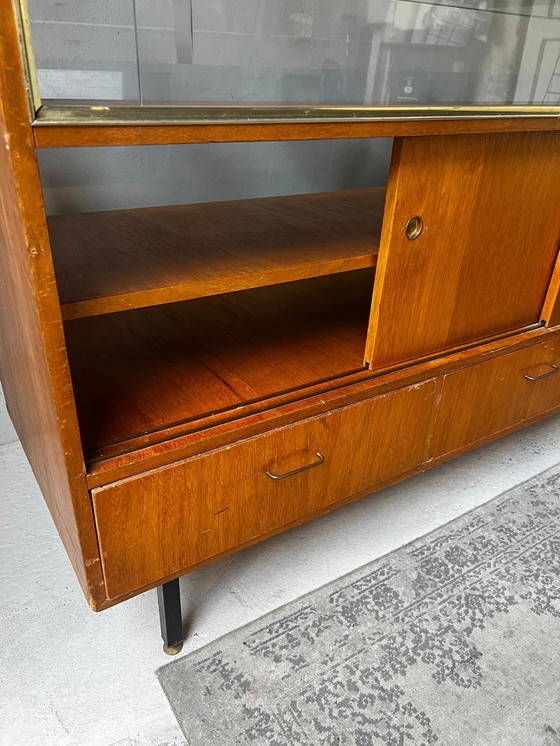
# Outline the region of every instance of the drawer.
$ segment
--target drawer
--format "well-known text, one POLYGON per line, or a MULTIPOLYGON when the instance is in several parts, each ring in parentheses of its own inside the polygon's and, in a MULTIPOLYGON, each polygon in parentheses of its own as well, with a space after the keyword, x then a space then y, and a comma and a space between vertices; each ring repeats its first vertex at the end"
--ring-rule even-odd
POLYGON ((267 534, 344 498, 374 486, 420 465, 426 457, 427 435, 433 412, 435 384, 433 379, 419 385, 400 390, 353 405, 157 470, 93 490, 92 495, 108 598, 116 598, 267 534))
POLYGON ((560 339, 551 340, 444 376, 442 393, 435 420, 435 425, 430 451, 431 458, 450 453, 530 418, 560 406, 560 370, 554 366, 560 366, 560 339))

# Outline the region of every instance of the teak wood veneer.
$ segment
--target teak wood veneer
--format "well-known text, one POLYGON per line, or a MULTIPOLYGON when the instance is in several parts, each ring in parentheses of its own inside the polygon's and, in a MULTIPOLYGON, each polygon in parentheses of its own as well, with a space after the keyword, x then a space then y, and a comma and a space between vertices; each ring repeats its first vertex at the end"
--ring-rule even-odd
POLYGON ((291 281, 374 266, 377 258, 385 191, 383 187, 330 193, 188 205, 53 216, 47 220, 64 320, 73 319, 291 281))
POLYGON ((217 412, 234 411, 248 402, 262 401, 272 396, 363 370, 363 345, 366 334, 373 282, 373 271, 367 269, 269 287, 73 321, 66 325, 67 347, 73 374, 78 416, 86 452, 131 450, 127 442, 141 435, 159 440, 161 429, 217 412))
POLYGON ((9 411, 89 604, 98 611, 163 583, 162 614, 168 643, 178 576, 560 410, 560 127, 556 118, 367 123, 128 126, 51 126, 30 121, 13 5, 7 2, 0 39, 0 208, 0 369, 9 411), (312 195, 50 217, 46 218, 35 148, 276 139, 394 136, 393 157, 387 188, 312 195))

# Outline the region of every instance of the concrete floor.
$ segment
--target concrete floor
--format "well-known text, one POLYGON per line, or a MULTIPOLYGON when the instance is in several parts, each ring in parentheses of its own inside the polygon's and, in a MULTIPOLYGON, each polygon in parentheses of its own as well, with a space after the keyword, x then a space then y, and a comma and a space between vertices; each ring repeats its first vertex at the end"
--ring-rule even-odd
MULTIPOLYGON (((155 591, 149 592, 115 608, 96 615, 87 607, 18 442, 0 445, 0 746, 176 746, 184 742, 155 676, 156 669, 170 660, 161 652, 155 591)), ((436 528, 560 461, 560 415, 319 519, 183 578, 184 614, 189 618, 190 632, 183 654, 200 646, 436 528)))

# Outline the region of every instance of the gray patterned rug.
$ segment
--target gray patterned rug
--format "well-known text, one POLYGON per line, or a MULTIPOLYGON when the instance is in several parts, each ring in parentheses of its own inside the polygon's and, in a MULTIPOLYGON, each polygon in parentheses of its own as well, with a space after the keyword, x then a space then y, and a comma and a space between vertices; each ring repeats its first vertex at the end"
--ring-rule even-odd
POLYGON ((157 674, 190 746, 428 746, 560 746, 560 467, 556 467, 432 533, 164 667, 157 674))

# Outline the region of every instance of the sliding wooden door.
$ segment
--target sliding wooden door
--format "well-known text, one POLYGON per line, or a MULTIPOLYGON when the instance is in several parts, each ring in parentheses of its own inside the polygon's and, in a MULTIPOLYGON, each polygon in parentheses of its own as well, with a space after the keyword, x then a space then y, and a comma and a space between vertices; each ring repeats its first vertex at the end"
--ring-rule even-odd
POLYGON ((429 355, 466 343, 540 322, 544 300, 556 259, 560 233, 560 176, 557 165, 560 146, 559 133, 520 133, 403 138, 395 141, 368 339, 366 359, 373 369, 429 355))

